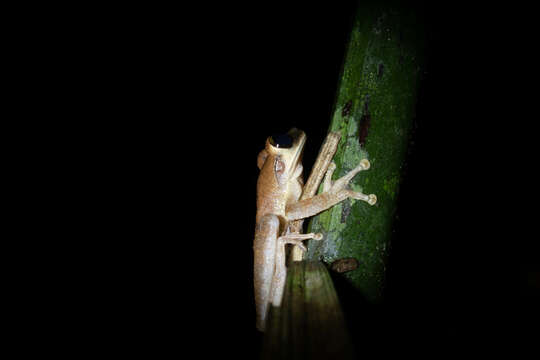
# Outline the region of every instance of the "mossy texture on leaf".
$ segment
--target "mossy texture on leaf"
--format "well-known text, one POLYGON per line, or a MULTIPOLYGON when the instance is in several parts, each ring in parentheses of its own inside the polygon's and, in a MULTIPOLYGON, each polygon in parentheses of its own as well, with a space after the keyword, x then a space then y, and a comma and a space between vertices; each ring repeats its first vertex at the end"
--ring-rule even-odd
POLYGON ((333 179, 339 178, 355 167, 364 157, 370 160, 371 168, 356 175, 350 185, 353 190, 377 195, 377 204, 372 206, 362 201, 349 199, 313 218, 309 225, 309 231, 321 232, 325 235, 324 242, 309 241, 307 259, 320 259, 329 264, 340 258, 352 257, 358 260, 359 268, 343 274, 355 288, 371 301, 381 300, 385 281, 385 270, 400 180, 412 123, 415 116, 416 94, 422 67, 423 41, 423 32, 417 23, 415 13, 386 5, 360 6, 351 33, 329 131, 340 131, 342 136, 334 161, 337 166, 333 179))

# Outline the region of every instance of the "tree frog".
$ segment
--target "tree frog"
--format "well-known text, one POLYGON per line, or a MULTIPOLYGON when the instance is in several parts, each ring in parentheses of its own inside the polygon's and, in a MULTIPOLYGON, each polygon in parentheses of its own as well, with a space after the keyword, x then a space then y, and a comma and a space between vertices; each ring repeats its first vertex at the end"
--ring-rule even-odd
POLYGON ((265 147, 258 155, 257 164, 260 171, 257 183, 257 200, 256 225, 254 243, 254 283, 256 310, 256 327, 264 332, 266 319, 270 304, 280 307, 286 279, 286 261, 285 244, 295 244, 305 251, 302 241, 309 239, 321 240, 323 235, 319 233, 302 234, 291 230, 290 225, 293 221, 309 217, 327 209, 348 198, 366 201, 372 206, 378 200, 374 194, 366 195, 348 188, 349 181, 360 171, 369 169, 371 163, 366 159, 361 160, 358 166, 336 181, 331 180, 336 165, 331 162, 324 176, 322 193, 306 199, 300 200, 303 188, 301 157, 306 139, 305 133, 293 127, 287 134, 277 137, 269 137, 266 141, 265 147))

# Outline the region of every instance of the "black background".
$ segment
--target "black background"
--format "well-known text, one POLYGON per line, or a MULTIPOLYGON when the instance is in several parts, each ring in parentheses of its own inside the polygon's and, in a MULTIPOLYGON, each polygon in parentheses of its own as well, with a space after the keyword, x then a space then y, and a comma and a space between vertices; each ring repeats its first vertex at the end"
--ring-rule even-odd
MULTIPOLYGON (((256 331, 252 281, 252 242, 255 213, 256 158, 268 136, 297 126, 309 135, 303 161, 308 171, 327 130, 355 5, 352 1, 324 4, 300 3, 203 5, 193 8, 139 8, 103 9, 101 22, 79 40, 91 49, 81 55, 88 95, 78 107, 98 137, 91 145, 90 159, 99 154, 97 187, 88 190, 90 200, 106 198, 92 228, 104 266, 96 265, 99 306, 94 309, 105 340, 135 352, 164 350, 182 353, 186 342, 194 344, 202 357, 216 350, 228 355, 257 357, 262 336, 256 331)), ((506 117, 497 106, 498 78, 484 13, 457 4, 448 6, 410 2, 426 30, 427 60, 420 87, 413 137, 409 147, 406 171, 400 194, 396 231, 389 263, 386 302, 376 306, 363 303, 355 297, 341 299, 352 323, 367 325, 354 330, 353 339, 359 353, 369 347, 379 354, 442 354, 459 352, 471 344, 478 349, 497 349, 507 342, 508 323, 519 329, 520 307, 533 302, 532 288, 521 286, 516 275, 523 264, 532 269, 535 257, 528 251, 515 262, 510 250, 497 237, 505 230, 496 213, 509 203, 500 199, 508 191, 491 181, 501 173, 505 153, 493 153, 493 144, 505 141, 493 132, 506 117)), ((502 238, 511 243, 517 235, 513 233, 502 238)))

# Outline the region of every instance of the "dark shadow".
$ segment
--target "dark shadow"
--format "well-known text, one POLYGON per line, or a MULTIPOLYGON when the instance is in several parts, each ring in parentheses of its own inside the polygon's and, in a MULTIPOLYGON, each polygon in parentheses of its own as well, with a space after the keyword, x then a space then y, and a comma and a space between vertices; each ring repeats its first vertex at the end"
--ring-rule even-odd
POLYGON ((350 336, 355 352, 357 358, 365 358, 366 354, 366 349, 377 349, 377 355, 385 355, 387 346, 388 336, 388 312, 384 304, 374 304, 369 301, 356 289, 352 285, 343 275, 332 271, 329 271, 338 295, 350 336))

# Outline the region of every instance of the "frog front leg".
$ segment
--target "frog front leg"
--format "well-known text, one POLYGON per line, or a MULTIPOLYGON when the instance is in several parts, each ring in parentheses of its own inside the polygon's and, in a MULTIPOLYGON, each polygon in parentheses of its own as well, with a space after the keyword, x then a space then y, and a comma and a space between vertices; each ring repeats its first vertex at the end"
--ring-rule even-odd
POLYGON ((323 181, 323 193, 288 205, 286 209, 286 216, 289 221, 306 218, 317 214, 320 212, 328 209, 340 202, 348 198, 352 198, 364 201, 372 205, 376 204, 377 199, 375 194, 366 195, 360 192, 356 192, 348 188, 348 184, 357 173, 370 168, 370 164, 367 159, 363 159, 354 169, 334 182, 330 180, 336 165, 332 162, 329 167, 323 181))

